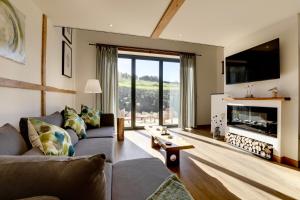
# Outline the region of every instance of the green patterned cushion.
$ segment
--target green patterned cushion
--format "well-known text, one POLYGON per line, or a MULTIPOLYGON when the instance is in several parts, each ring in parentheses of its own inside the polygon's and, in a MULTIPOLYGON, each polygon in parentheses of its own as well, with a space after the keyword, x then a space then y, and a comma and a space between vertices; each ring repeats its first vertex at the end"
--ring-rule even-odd
POLYGON ((69 156, 74 156, 75 151, 71 141, 71 139, 68 133, 63 129, 57 126, 50 124, 47 123, 37 119, 28 119, 28 131, 30 142, 31 142, 33 147, 37 147, 38 148, 46 155, 69 156))
POLYGON ((94 128, 99 128, 100 126, 100 111, 96 109, 88 107, 89 106, 81 105, 81 117, 84 121, 87 126, 94 128))
POLYGON ((79 117, 75 110, 66 106, 64 112, 64 128, 69 128, 73 129, 76 133, 78 135, 79 139, 86 138, 86 127, 85 123, 82 118, 79 117))

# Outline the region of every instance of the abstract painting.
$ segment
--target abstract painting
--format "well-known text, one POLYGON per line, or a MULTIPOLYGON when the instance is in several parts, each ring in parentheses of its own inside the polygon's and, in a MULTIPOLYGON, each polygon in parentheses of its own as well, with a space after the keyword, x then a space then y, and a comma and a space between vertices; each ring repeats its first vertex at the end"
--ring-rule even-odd
POLYGON ((62 74, 67 77, 72 78, 72 50, 70 46, 64 41, 63 40, 62 53, 62 74))
POLYGON ((0 56, 13 60, 20 63, 25 64, 25 15, 18 10, 7 0, 0 0, 0 56))

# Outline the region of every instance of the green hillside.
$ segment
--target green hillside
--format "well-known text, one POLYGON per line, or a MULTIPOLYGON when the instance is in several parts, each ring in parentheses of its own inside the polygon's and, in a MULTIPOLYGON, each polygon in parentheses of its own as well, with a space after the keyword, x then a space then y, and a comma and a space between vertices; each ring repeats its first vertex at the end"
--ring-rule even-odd
MULTIPOLYGON (((150 90, 158 90, 159 85, 158 82, 147 81, 143 80, 137 80, 136 83, 136 87, 137 89, 150 90)), ((179 83, 164 83, 164 90, 179 90, 179 83)), ((122 78, 124 79, 119 80, 119 87, 125 87, 130 88, 131 86, 131 81, 130 79, 126 79, 122 78)))

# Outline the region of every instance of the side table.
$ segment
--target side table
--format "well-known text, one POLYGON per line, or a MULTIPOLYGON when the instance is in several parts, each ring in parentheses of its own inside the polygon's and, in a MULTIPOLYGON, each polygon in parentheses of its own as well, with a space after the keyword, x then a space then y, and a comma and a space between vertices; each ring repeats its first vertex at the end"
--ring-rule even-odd
POLYGON ((117 140, 120 141, 124 141, 124 118, 117 118, 117 140))

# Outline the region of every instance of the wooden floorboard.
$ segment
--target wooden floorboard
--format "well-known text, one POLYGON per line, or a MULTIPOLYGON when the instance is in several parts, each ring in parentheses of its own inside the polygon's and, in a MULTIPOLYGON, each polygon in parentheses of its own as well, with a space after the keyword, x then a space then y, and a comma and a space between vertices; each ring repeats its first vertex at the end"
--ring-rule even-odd
MULTIPOLYGON (((267 161, 258 157, 233 147, 221 141, 212 140, 210 133, 205 130, 195 130, 188 132, 181 131, 180 129, 172 129, 173 134, 181 135, 186 140, 195 146, 195 149, 185 150, 181 152, 180 168, 169 169, 178 175, 192 195, 196 200, 201 199, 300 199, 300 173, 299 169, 267 161)), ((146 131, 142 130, 136 131, 125 131, 125 142, 116 142, 115 156, 117 161, 148 157, 154 156, 164 161, 164 151, 152 149, 150 144, 150 138, 146 131)))

